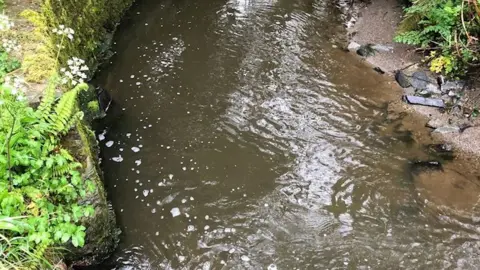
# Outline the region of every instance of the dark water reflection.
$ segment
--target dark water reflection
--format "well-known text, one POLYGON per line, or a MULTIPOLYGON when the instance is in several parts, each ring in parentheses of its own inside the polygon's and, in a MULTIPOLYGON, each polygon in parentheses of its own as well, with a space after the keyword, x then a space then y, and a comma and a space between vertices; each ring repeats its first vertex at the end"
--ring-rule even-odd
POLYGON ((101 136, 106 181, 124 234, 120 248, 111 260, 117 269, 437 269, 445 268, 474 269, 478 264, 475 229, 461 228, 420 207, 405 170, 409 158, 426 156, 408 132, 398 133, 391 131, 394 123, 386 120, 386 104, 395 94, 386 80, 337 47, 344 34, 341 9, 332 1, 297 0, 293 1, 167 1, 145 0, 132 10, 129 17, 116 36, 116 55, 109 67, 100 73, 98 83, 111 92, 116 104, 105 123, 105 132, 101 136))

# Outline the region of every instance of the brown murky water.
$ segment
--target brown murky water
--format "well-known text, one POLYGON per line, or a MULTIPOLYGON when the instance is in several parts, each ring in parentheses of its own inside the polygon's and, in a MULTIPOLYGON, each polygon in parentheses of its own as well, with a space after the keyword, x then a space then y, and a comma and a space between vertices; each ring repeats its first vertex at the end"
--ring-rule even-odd
POLYGON ((115 105, 99 131, 107 186, 123 232, 121 245, 105 268, 126 269, 458 269, 476 269, 479 264, 478 233, 474 225, 426 207, 418 196, 407 169, 410 159, 429 157, 401 121, 388 120, 386 102, 397 96, 385 78, 372 71, 361 62, 336 46, 344 35, 341 10, 333 1, 307 0, 279 1, 188 1, 144 0, 134 8, 115 37, 117 54, 109 67, 99 74, 98 83, 111 92, 115 105))

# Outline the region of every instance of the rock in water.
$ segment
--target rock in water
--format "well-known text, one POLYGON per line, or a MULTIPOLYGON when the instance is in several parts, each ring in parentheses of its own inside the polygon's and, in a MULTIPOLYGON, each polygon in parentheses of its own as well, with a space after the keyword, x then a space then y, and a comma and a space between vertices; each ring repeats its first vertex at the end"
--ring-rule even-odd
POLYGON ((395 78, 398 84, 403 88, 407 88, 411 86, 411 85, 410 81, 408 77, 405 73, 401 71, 397 71, 395 74, 395 78))
POLYGON ((422 173, 426 171, 435 170, 443 170, 443 167, 441 163, 437 161, 415 161, 410 164, 410 173, 414 175, 416 175, 422 173))
POLYGON ((410 104, 419 105, 429 106, 434 107, 444 108, 445 106, 444 101, 441 99, 428 98, 415 96, 411 96, 407 95, 408 96, 404 96, 406 101, 410 104))
POLYGON ((427 146, 427 148, 430 153, 438 156, 444 160, 451 160, 455 158, 455 156, 453 150, 454 149, 452 145, 448 144, 431 144, 427 146))

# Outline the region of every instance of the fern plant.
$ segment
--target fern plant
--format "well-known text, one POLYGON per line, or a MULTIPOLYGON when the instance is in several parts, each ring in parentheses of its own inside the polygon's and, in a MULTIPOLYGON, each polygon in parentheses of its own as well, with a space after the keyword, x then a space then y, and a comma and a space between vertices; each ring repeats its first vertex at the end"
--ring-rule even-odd
POLYGON ((428 54, 426 59, 430 61, 431 70, 436 72, 453 73, 458 73, 464 70, 468 65, 475 64, 478 60, 478 41, 476 37, 480 33, 479 14, 475 0, 470 1, 458 0, 414 0, 411 7, 406 8, 405 16, 399 27, 399 32, 395 38, 395 41, 412 45, 418 46, 427 51, 434 51, 439 53, 428 54))

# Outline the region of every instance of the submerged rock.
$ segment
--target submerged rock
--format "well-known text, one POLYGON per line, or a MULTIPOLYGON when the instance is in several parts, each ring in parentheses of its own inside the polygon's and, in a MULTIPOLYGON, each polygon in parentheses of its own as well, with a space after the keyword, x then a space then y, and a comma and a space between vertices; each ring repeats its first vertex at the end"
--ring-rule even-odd
POLYGON ((430 207, 441 210, 443 212, 447 211, 450 214, 458 215, 467 218, 476 218, 480 213, 477 204, 480 194, 480 186, 476 177, 463 174, 451 169, 446 169, 442 170, 425 170, 419 173, 413 174, 413 181, 419 197, 423 203, 430 207))
POLYGON ((442 159, 445 160, 450 160, 454 159, 455 156, 453 151, 454 149, 454 147, 450 144, 431 144, 427 146, 428 151, 432 154, 436 155, 442 159))
POLYGON ((442 171, 444 169, 443 168, 442 164, 438 161, 412 161, 410 165, 410 172, 414 175, 425 172, 425 171, 436 170, 442 171))

